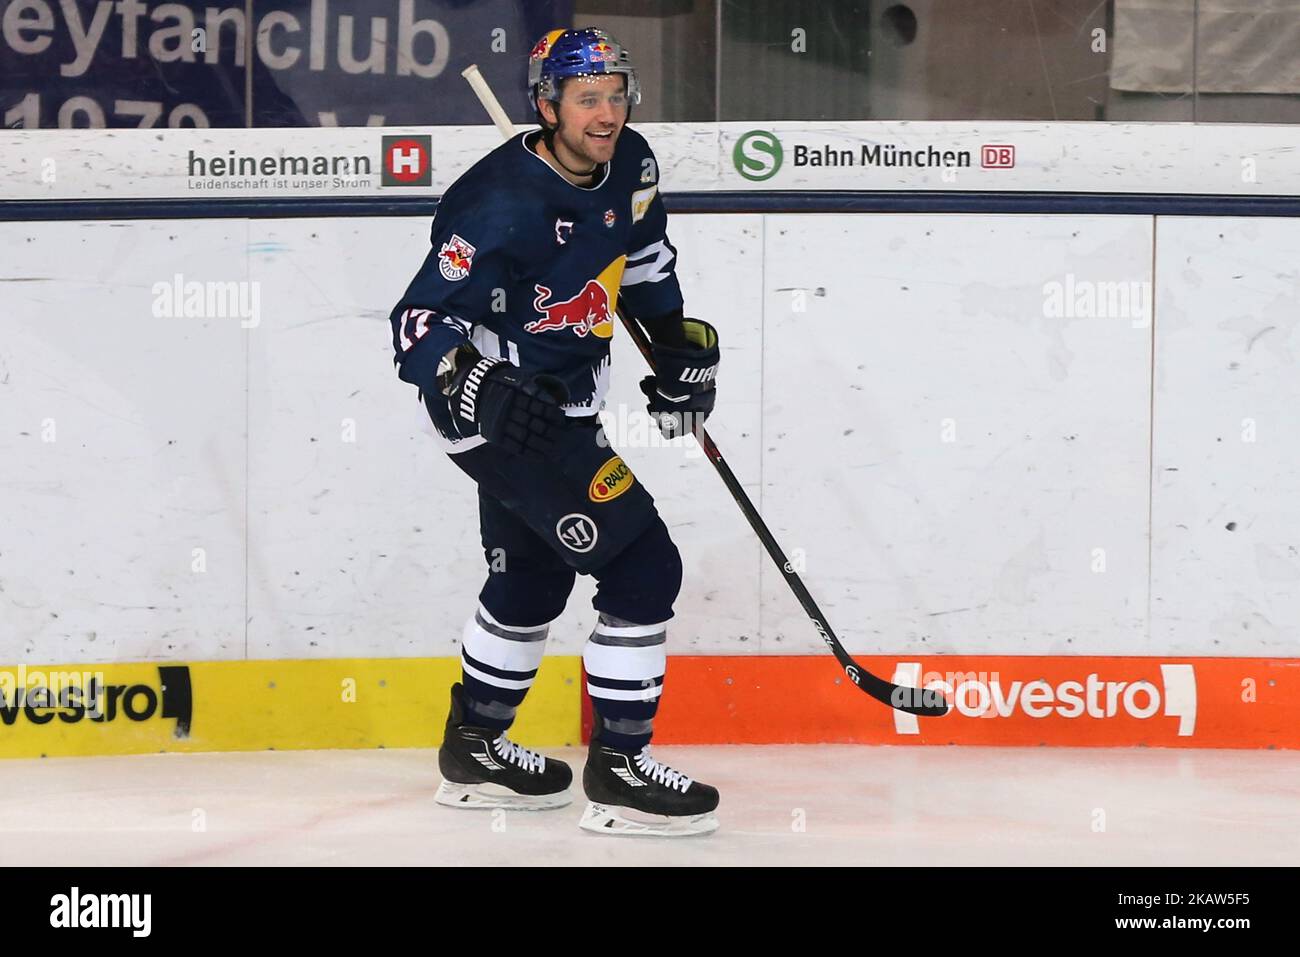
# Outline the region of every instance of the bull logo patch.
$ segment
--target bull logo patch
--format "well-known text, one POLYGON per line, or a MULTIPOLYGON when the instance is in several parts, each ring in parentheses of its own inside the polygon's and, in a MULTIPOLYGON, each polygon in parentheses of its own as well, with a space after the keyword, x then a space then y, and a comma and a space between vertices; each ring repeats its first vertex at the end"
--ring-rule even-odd
POLYGON ((439 269, 444 278, 450 281, 457 281, 466 277, 469 273, 472 266, 472 259, 477 248, 454 233, 449 240, 441 246, 439 254, 439 269))
POLYGON ((538 314, 537 318, 524 324, 525 331, 532 334, 569 330, 582 339, 590 334, 598 338, 608 339, 612 337, 617 305, 617 297, 627 256, 621 256, 606 267, 597 278, 588 280, 574 296, 567 298, 558 298, 550 287, 539 284, 533 285, 537 294, 533 305, 538 314))

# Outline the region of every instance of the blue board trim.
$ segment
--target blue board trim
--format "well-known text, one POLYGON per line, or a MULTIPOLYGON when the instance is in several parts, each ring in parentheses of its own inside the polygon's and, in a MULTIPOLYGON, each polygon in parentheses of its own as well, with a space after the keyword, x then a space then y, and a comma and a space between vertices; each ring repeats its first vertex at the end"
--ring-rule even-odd
MULTIPOLYGON (((664 193, 667 210, 678 214, 837 213, 892 212, 905 213, 1046 214, 1087 214, 1300 217, 1300 196, 1269 196, 1107 193, 873 191, 727 191, 664 193)), ((438 196, 366 197, 322 197, 138 199, 19 200, 0 201, 0 221, 68 221, 168 219, 432 216, 438 196)))

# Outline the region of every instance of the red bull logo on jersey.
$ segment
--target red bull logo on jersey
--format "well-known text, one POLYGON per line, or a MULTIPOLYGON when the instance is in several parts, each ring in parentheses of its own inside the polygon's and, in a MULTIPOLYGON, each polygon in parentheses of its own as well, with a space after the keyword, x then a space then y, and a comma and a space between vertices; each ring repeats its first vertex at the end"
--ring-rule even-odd
POLYGON ((534 286, 537 295, 534 301, 534 307, 540 317, 524 325, 525 331, 534 334, 555 331, 572 330, 580 339, 590 335, 605 339, 612 338, 613 322, 617 307, 617 297, 626 257, 621 255, 594 279, 589 279, 576 295, 567 299, 556 299, 551 288, 540 284, 534 286))
POLYGON ((535 334, 555 330, 572 329, 581 339, 591 333, 601 338, 610 338, 612 334, 612 322, 614 313, 608 293, 596 280, 588 280, 582 290, 575 296, 567 300, 551 301, 552 290, 537 283, 534 288, 538 294, 533 306, 544 317, 524 325, 526 331, 535 334))
POLYGON ((439 269, 444 278, 450 281, 456 281, 464 278, 469 274, 472 264, 472 258, 477 248, 454 233, 451 238, 440 247, 439 258, 439 269))

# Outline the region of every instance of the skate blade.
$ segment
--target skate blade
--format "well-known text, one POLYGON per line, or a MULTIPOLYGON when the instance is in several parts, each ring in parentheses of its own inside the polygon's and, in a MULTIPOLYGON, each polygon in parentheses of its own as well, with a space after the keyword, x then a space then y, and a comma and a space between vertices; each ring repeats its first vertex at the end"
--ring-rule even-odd
POLYGON ((435 802, 442 805, 460 808, 486 809, 501 808, 517 810, 544 810, 564 807, 572 803, 571 793, 567 790, 545 795, 523 795, 496 784, 460 784, 443 780, 435 796, 435 802))
POLYGON ((719 828, 719 822, 713 812, 689 816, 673 816, 646 814, 628 809, 594 803, 588 805, 578 825, 583 829, 597 833, 627 836, 682 837, 711 833, 719 828))

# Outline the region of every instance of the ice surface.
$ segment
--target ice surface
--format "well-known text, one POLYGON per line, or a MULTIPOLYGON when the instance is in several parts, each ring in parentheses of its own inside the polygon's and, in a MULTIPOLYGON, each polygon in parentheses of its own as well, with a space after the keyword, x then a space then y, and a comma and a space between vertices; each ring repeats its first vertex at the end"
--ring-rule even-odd
MULTIPOLYGON (((674 840, 600 836, 576 827, 585 802, 575 785, 573 806, 546 812, 467 811, 437 806, 432 800, 439 781, 434 752, 427 750, 272 752, 10 760, 2 764, 7 778, 25 785, 0 795, 0 864, 99 865, 542 865, 916 864, 921 865, 1295 865, 1300 862, 1300 753, 1281 751, 1136 750, 825 746, 712 746, 655 748, 657 757, 720 788, 722 828, 714 835, 674 840)), ((580 777, 582 750, 551 752, 573 763, 580 777)))

